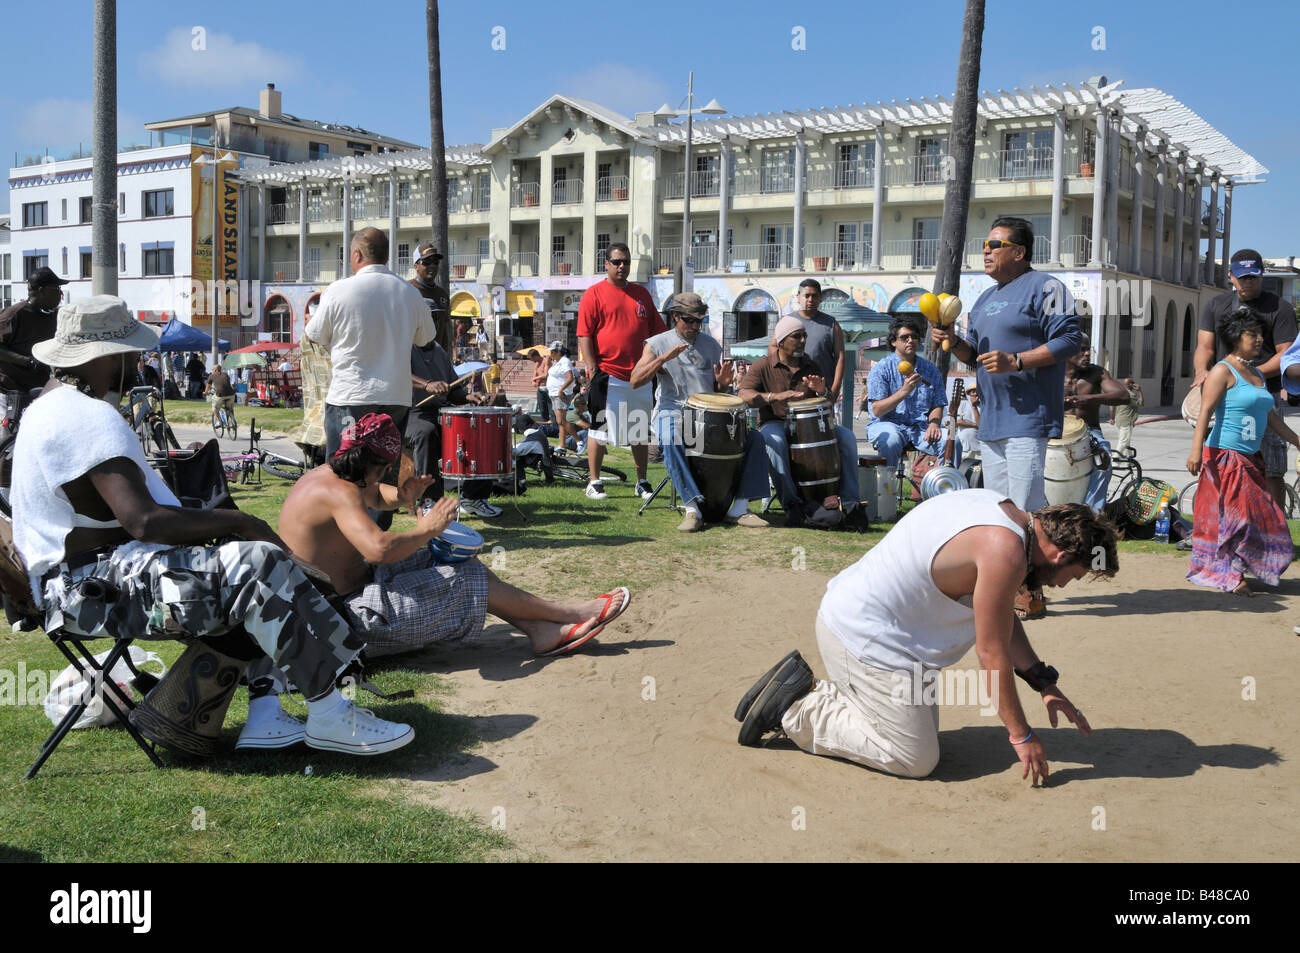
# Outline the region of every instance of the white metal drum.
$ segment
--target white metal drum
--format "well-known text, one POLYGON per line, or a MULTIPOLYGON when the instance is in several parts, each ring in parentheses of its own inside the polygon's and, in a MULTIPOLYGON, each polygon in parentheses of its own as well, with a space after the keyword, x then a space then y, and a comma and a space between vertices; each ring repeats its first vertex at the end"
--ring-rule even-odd
POLYGON ((1045 495, 1049 504, 1070 503, 1082 503, 1085 499, 1093 467, 1093 456, 1091 446, 1091 437, 1084 421, 1078 417, 1065 415, 1062 437, 1048 440, 1045 463, 1044 482, 1045 495))

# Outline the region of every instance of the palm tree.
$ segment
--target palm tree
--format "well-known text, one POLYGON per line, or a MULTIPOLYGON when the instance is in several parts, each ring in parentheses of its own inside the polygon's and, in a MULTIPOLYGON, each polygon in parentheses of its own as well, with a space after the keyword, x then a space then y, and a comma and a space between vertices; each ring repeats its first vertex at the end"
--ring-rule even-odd
MULTIPOLYGON (((952 164, 946 184, 934 293, 957 294, 959 286, 971 193, 978 99, 978 90, 985 7, 984 0, 967 0, 963 28, 949 142, 949 154, 952 164)), ((950 352, 939 351, 936 363, 946 377, 950 362, 950 352)))
MULTIPOLYGON (((439 31, 438 27, 439 15, 437 0, 426 0, 426 22, 431 140, 430 205, 432 232, 432 240, 443 256, 436 284, 445 289, 449 287, 449 248, 446 170, 441 81, 439 31)), ((441 315, 442 320, 438 327, 438 339, 450 354, 454 354, 450 315, 441 315)))

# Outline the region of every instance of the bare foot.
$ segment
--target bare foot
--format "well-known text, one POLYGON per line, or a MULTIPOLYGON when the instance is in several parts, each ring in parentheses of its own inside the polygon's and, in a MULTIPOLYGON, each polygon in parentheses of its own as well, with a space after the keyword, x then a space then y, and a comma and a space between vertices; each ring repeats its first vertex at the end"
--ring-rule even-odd
POLYGON ((599 606, 595 611, 580 624, 533 620, 518 623, 518 627, 527 635, 535 654, 542 655, 590 633, 598 624, 599 606))
POLYGON ((1249 587, 1246 581, 1242 580, 1232 591, 1232 594, 1249 597, 1255 595, 1249 587))

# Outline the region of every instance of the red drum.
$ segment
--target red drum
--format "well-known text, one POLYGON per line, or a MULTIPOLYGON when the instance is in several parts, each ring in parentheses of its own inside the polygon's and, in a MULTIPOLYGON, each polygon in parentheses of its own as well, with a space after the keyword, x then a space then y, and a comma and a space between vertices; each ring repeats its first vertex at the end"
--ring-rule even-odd
POLYGON ((790 462, 790 472, 800 497, 810 503, 818 505, 837 492, 841 477, 838 439, 830 401, 820 398, 812 398, 788 402, 786 423, 790 462))
POLYGON ((509 478, 513 472, 511 430, 511 413, 509 409, 478 407, 447 407, 440 412, 440 421, 442 437, 441 472, 444 479, 460 480, 509 478))

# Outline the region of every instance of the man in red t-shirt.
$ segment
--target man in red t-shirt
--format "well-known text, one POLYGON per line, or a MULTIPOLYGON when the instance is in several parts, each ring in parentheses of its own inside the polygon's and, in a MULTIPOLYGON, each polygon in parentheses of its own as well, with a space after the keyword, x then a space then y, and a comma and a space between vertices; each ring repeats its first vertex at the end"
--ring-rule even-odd
POLYGON ((577 333, 580 356, 592 374, 587 403, 595 426, 588 441, 589 479, 585 494, 594 500, 607 498, 599 475, 607 441, 616 445, 630 445, 637 473, 637 495, 646 498, 653 492, 647 478, 648 449, 653 395, 652 383, 633 389, 630 379, 648 338, 667 329, 647 290, 627 280, 632 259, 627 244, 612 243, 606 257, 607 279, 586 289, 579 306, 577 333))

